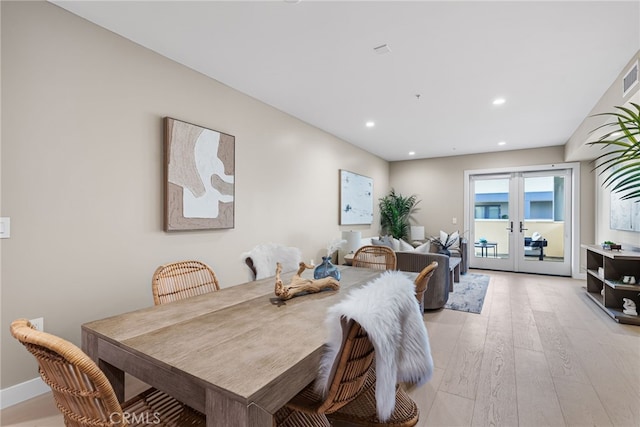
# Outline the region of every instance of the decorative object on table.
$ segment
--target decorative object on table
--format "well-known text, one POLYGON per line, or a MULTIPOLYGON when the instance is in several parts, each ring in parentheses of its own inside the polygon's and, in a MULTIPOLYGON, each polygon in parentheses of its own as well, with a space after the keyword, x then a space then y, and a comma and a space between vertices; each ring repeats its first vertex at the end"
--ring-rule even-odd
POLYGON ((459 232, 455 231, 449 234, 441 230, 439 237, 431 237, 430 241, 439 248, 438 253, 450 256, 452 249, 457 249, 459 246, 459 238, 460 240, 459 232))
POLYGON ((417 210, 416 205, 420 202, 415 194, 407 197, 403 196, 392 189, 389 194, 384 197, 379 199, 380 219, 381 223, 382 233, 389 234, 394 238, 408 240, 408 236, 410 228, 409 221, 412 214, 417 210))
POLYGON ((608 241, 604 241, 601 245, 604 250, 621 250, 622 248, 622 246, 611 241, 607 240, 608 241))
POLYGON ((289 286, 284 286, 280 276, 282 271, 282 267, 280 263, 277 263, 276 270, 275 295, 282 300, 288 300, 301 293, 316 293, 325 290, 338 290, 340 287, 339 281, 332 277, 331 276, 316 280, 302 278, 301 275, 306 269, 311 269, 314 267, 308 265, 303 262, 300 262, 298 270, 291 280, 289 286))
POLYGON ((322 263, 317 266, 314 270, 314 279, 321 279, 327 277, 332 277, 339 281, 341 277, 340 270, 336 266, 332 264, 332 255, 347 241, 339 239, 333 239, 329 244, 327 248, 327 255, 322 257, 322 263))
POLYGON ((460 282, 456 284, 454 291, 449 293, 448 299, 444 307, 448 309, 473 313, 481 313, 484 301, 490 280, 490 276, 482 274, 472 273, 468 273, 460 276, 460 282))
POLYGON ((635 302, 632 300, 628 298, 623 298, 623 313, 627 315, 632 315, 636 316, 638 315, 635 302))
POLYGON ((595 159, 595 168, 600 170, 599 174, 608 174, 602 184, 605 188, 609 187, 612 193, 619 193, 621 200, 629 200, 640 199, 640 141, 640 105, 632 102, 630 108, 615 106, 616 111, 593 115, 611 117, 611 121, 596 128, 591 133, 604 130, 604 134, 595 141, 587 143, 591 145, 602 145, 604 149, 611 148, 595 159))
POLYGON ((481 244, 487 244, 488 242, 488 240, 486 238, 482 237, 480 238, 479 238, 478 242, 481 244))
POLYGON ((622 281, 625 284, 636 284, 636 281, 635 276, 623 276, 622 281))
POLYGON ((373 224, 373 179, 368 177, 344 170, 340 170, 340 210, 339 225, 373 224))
POLYGON ((234 228, 235 136, 226 134, 167 117, 164 120, 165 128, 164 136, 165 152, 165 231, 184 230, 225 229, 234 228))

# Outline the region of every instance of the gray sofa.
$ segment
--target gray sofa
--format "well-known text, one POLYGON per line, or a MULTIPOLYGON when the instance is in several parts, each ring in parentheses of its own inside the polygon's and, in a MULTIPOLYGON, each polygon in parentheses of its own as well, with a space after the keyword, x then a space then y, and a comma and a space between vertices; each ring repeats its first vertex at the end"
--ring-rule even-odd
POLYGON ((396 252, 397 264, 397 269, 402 271, 413 272, 419 272, 434 261, 438 261, 438 267, 429 281, 427 289, 424 295, 424 309, 437 309, 443 307, 448 299, 450 289, 449 256, 441 254, 435 253, 401 252, 396 252))

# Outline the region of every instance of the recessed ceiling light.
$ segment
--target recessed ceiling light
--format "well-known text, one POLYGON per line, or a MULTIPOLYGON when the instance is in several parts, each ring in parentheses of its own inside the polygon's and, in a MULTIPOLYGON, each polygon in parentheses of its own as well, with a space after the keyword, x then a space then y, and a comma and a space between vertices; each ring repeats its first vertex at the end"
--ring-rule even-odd
POLYGON ((494 105, 501 105, 505 103, 507 101, 503 98, 497 98, 491 103, 494 105))
POLYGON ((415 151, 411 151, 407 154, 410 156, 414 156, 415 155, 415 151))
POLYGON ((367 121, 365 125, 365 126, 370 128, 375 126, 375 122, 371 121, 367 121))
POLYGON ((501 141, 497 143, 499 146, 503 146, 507 144, 506 143, 505 141, 501 141))

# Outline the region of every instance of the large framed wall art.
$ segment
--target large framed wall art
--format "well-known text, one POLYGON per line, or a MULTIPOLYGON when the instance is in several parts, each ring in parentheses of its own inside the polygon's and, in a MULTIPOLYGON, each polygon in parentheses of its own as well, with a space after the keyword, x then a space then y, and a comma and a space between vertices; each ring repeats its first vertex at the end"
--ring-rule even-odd
POLYGON ((340 208, 339 225, 373 224, 373 179, 368 177, 345 170, 340 170, 340 208))
POLYGON ((235 137, 227 134, 189 123, 166 117, 164 121, 165 173, 165 231, 219 229, 234 228, 235 137))

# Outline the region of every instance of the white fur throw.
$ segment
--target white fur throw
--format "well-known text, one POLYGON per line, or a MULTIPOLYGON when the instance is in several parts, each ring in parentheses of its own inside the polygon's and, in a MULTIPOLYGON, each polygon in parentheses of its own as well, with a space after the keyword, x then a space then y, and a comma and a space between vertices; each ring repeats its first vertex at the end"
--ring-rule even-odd
POLYGON ((342 343, 341 317, 357 321, 366 331, 375 349, 376 373, 376 404, 378 417, 384 422, 389 418, 395 407, 395 388, 397 383, 404 382, 423 384, 431 378, 433 371, 433 364, 428 335, 415 294, 415 284, 400 271, 387 271, 373 281, 360 288, 353 290, 340 302, 329 309, 326 322, 329 332, 329 339, 322 357, 315 385, 316 392, 324 396, 327 391, 330 372, 342 343))
POLYGON ((247 258, 251 258, 256 272, 255 280, 261 279, 275 275, 276 265, 279 262, 282 266, 282 272, 294 271, 298 269, 302 256, 300 249, 293 247, 286 247, 278 244, 270 243, 258 245, 250 251, 242 255, 242 260, 246 261, 247 258))

